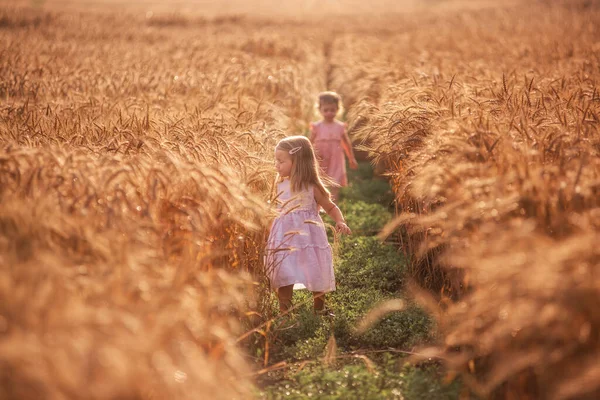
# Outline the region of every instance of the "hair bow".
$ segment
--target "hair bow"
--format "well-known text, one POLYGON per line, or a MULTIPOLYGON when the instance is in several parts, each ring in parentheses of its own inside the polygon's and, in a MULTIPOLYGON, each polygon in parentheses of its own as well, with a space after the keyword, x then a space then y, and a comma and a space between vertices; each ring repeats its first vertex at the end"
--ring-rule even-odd
POLYGON ((295 147, 290 150, 289 149, 289 154, 292 155, 301 150, 301 146, 296 146, 298 147, 295 147))

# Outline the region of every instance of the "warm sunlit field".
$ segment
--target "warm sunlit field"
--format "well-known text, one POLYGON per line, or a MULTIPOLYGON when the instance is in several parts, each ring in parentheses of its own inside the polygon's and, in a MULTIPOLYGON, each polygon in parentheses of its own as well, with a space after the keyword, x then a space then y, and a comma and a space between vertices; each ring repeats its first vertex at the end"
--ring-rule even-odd
POLYGON ((459 374, 466 387, 486 398, 594 398, 600 392, 600 251, 600 90, 600 5, 597 1, 531 2, 448 1, 404 2, 306 1, 282 8, 275 4, 227 1, 216 7, 204 1, 142 2, 51 0, 44 2, 8 1, 0 6, 0 399, 252 398, 255 379, 269 365, 269 298, 263 278, 263 248, 271 216, 273 146, 282 136, 306 133, 308 123, 317 118, 314 102, 318 92, 329 89, 341 92, 352 139, 390 179, 396 197, 395 218, 382 232, 407 254, 412 293, 438 320, 435 336, 419 354, 442 357, 447 379, 459 374), (247 354, 244 333, 254 327, 265 337, 259 363, 247 354))

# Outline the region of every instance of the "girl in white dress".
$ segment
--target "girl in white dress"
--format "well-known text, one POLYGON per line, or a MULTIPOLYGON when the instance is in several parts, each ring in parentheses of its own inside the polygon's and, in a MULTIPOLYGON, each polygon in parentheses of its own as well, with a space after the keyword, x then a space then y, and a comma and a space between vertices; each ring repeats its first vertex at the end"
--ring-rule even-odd
POLYGON ((291 136, 280 141, 275 150, 275 165, 280 178, 277 187, 278 216, 273 222, 267 244, 267 271, 272 288, 277 291, 281 312, 286 312, 291 307, 293 290, 306 288, 313 293, 315 312, 323 312, 325 304, 325 292, 335 291, 335 279, 332 258, 332 251, 328 241, 324 225, 318 211, 320 207, 335 220, 337 232, 350 234, 351 230, 346 224, 341 211, 331 200, 329 191, 325 187, 319 175, 318 165, 311 142, 305 136, 291 136))

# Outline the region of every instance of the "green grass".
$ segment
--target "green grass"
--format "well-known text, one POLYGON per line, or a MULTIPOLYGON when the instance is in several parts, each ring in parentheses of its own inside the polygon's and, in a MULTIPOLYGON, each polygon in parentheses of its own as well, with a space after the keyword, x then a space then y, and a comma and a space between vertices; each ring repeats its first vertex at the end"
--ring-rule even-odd
POLYGON ((394 199, 394 195, 387 181, 383 177, 374 177, 372 168, 370 164, 366 162, 361 162, 357 170, 348 169, 348 176, 349 186, 340 189, 340 197, 342 201, 351 203, 359 201, 367 203, 377 203, 388 209, 393 203, 394 199))
POLYGON ((402 359, 386 355, 374 367, 368 368, 362 360, 348 361, 344 364, 340 363, 337 367, 328 367, 320 365, 310 365, 297 372, 292 373, 287 377, 263 392, 261 398, 270 400, 287 399, 304 399, 308 398, 323 399, 393 399, 416 400, 442 400, 458 398, 461 383, 455 381, 447 385, 442 384, 442 378, 439 367, 432 365, 420 368, 409 365, 402 365, 402 359))
POLYGON ((360 184, 354 183, 349 186, 340 189, 340 198, 344 201, 354 202, 355 201, 372 202, 374 201, 390 209, 394 200, 394 196, 387 183, 379 178, 374 178, 373 180, 365 181, 360 184))
MULTIPOLYGON (((433 322, 423 310, 410 302, 405 310, 391 313, 372 325, 366 332, 359 334, 355 328, 359 320, 370 310, 381 302, 394 297, 372 288, 350 288, 329 294, 327 299, 328 305, 335 313, 335 317, 331 319, 313 315, 310 301, 294 313, 294 320, 298 325, 292 329, 277 331, 271 335, 270 340, 272 351, 271 356, 272 362, 285 361, 301 361, 313 359, 322 356, 329 337, 333 334, 341 351, 351 351, 360 349, 409 348, 428 340, 433 322)), ((310 299, 308 292, 295 293, 295 300, 297 304, 310 299)))
POLYGON ((353 231, 353 235, 376 235, 386 223, 390 221, 392 217, 392 215, 386 208, 379 204, 369 203, 362 201, 357 201, 351 202, 348 200, 342 200, 339 204, 340 209, 341 209, 348 224, 353 231))
POLYGON ((406 260, 396 249, 383 243, 375 237, 358 236, 360 237, 345 238, 341 241, 339 251, 340 256, 336 266, 336 276, 337 284, 343 289, 364 289, 371 288, 386 293, 397 294, 403 286, 406 267, 406 260))

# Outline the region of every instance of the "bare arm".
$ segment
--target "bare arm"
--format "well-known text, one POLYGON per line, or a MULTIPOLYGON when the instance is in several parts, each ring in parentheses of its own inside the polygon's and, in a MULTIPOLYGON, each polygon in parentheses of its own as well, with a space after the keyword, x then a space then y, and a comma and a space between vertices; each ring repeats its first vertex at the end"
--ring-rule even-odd
POLYGON ((327 195, 316 189, 314 193, 315 200, 319 206, 321 206, 331 218, 333 218, 336 223, 336 229, 342 233, 351 234, 351 230, 346 224, 342 213, 335 203, 334 204, 327 195))
POLYGON ((353 151, 353 147, 350 139, 346 131, 345 129, 342 138, 342 147, 346 154, 348 158, 350 166, 352 169, 356 169, 358 166, 353 151))
POLYGON ((316 136, 315 127, 313 123, 310 123, 309 128, 310 128, 309 139, 310 140, 313 145, 316 138, 316 136))

